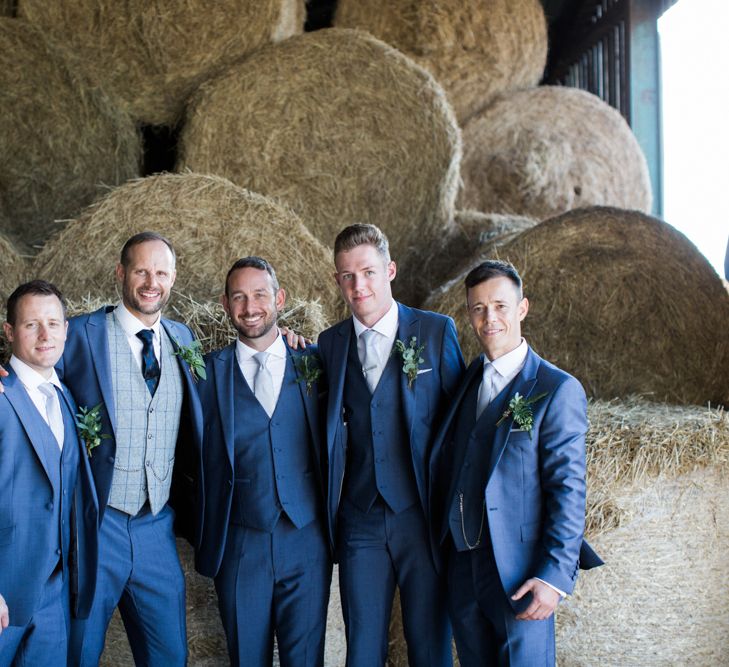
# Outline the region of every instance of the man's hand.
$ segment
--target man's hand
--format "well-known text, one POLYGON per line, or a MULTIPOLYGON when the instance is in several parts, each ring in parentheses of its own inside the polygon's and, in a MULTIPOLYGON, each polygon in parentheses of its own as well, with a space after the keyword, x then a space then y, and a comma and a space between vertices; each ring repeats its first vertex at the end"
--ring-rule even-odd
POLYGON ((519 620, 544 620, 550 617, 553 613, 561 599, 559 593, 545 583, 535 578, 531 578, 525 581, 512 597, 515 601, 520 599, 530 591, 532 594, 532 600, 526 610, 515 617, 519 620))
POLYGON ((305 349, 307 344, 313 341, 306 339, 302 334, 298 334, 286 327, 280 327, 279 329, 282 334, 286 337, 288 345, 293 349, 305 349))
POLYGON ((0 634, 3 629, 8 627, 9 623, 9 610, 4 598, 0 594, 0 634))
MULTIPOLYGON (((3 378, 8 376, 9 375, 8 370, 7 372, 1 364, 0 366, 0 378, 3 378)), ((0 382, 0 394, 4 393, 4 387, 1 381, 0 382)))

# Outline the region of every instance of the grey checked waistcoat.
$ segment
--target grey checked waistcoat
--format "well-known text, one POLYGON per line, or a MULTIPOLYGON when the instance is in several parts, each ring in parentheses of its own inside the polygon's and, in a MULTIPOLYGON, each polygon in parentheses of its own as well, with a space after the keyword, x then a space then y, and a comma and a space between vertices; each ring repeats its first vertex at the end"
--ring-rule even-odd
POLYGON ((168 500, 183 396, 183 387, 179 367, 170 341, 163 327, 160 327, 161 339, 160 379, 154 398, 149 393, 140 368, 133 356, 125 333, 111 311, 107 316, 107 327, 116 420, 115 438, 116 450, 114 469, 108 505, 127 514, 136 515, 148 499, 153 514, 157 514, 168 500))

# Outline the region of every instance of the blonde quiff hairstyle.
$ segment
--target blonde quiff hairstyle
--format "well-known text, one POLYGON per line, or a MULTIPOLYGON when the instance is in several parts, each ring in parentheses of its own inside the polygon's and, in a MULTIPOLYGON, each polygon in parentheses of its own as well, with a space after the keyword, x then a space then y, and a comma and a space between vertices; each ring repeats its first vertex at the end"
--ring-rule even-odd
POLYGON ((334 245, 334 257, 335 261, 338 254, 342 252, 347 252, 361 245, 372 245, 388 264, 391 260, 389 250, 389 241, 383 231, 376 226, 371 224, 356 223, 346 227, 337 235, 334 245))

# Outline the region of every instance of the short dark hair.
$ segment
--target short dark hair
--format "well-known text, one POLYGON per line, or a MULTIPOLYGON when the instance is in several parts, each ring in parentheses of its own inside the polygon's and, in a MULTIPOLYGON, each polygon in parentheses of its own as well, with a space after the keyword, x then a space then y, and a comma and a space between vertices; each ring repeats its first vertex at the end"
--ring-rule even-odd
POLYGON ((471 270, 465 278, 464 283, 467 290, 481 283, 493 278, 502 277, 508 278, 517 288, 520 297, 523 296, 523 289, 522 280, 516 268, 510 262, 499 260, 491 259, 483 262, 471 270))
POLYGON ((159 233, 149 231, 145 231, 134 235, 125 242, 120 253, 120 262, 122 266, 127 267, 129 263, 129 254, 132 247, 146 242, 155 241, 161 241, 168 247, 173 257, 174 262, 176 263, 176 253, 170 240, 159 233))
POLYGON ((372 245, 383 257, 388 262, 390 261, 389 242, 383 231, 376 226, 372 224, 355 223, 346 227, 337 235, 334 245, 334 255, 335 261, 338 253, 349 251, 361 245, 372 245))
POLYGON ((274 269, 268 261, 258 256, 248 256, 236 260, 227 273, 225 283, 225 295, 229 295, 228 285, 230 276, 237 270, 245 268, 253 268, 267 272, 271 276, 272 286, 276 292, 279 288, 279 283, 274 269))
POLYGON ((15 325, 18 303, 22 297, 30 295, 51 296, 56 296, 61 303, 64 321, 67 319, 66 310, 66 302, 60 290, 53 284, 44 280, 34 280, 22 284, 15 289, 10 295, 7 300, 6 307, 6 320, 11 326, 15 325))

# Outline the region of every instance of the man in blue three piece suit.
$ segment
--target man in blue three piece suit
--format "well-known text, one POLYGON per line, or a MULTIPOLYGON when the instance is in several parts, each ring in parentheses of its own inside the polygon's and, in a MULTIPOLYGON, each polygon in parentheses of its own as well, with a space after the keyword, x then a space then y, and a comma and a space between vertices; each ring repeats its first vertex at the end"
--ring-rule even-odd
POLYGON ((71 650, 72 664, 97 665, 103 649, 106 631, 115 607, 119 606, 136 664, 169 667, 186 663, 185 583, 176 548, 173 524, 175 512, 167 501, 178 487, 181 501, 193 502, 194 491, 187 466, 196 461, 202 436, 202 415, 191 367, 176 353, 194 340, 186 325, 161 318, 160 312, 168 300, 175 277, 175 253, 169 241, 156 233, 144 232, 131 237, 124 245, 115 273, 123 291, 121 303, 70 319, 67 346, 57 370, 79 404, 89 408, 101 404, 101 421, 105 437, 91 453, 91 462, 101 513, 97 588, 91 613, 84 625, 74 625, 71 650))
POLYGON ((335 278, 353 316, 320 334, 319 348, 328 380, 327 419, 329 531, 339 565, 340 587, 347 642, 347 664, 351 666, 384 665, 387 655, 388 629, 395 586, 399 587, 409 663, 415 667, 451 665, 451 635, 446 610, 445 580, 436 573, 430 549, 427 504, 431 433, 462 375, 464 366, 453 321, 444 316, 409 308, 392 300, 391 283, 396 273, 385 236, 376 226, 358 224, 345 228, 335 240, 335 278), (404 356, 415 356, 406 373, 404 356))
POLYGON ((88 459, 76 431, 76 406, 66 388, 60 382, 53 368, 63 351, 67 327, 64 304, 60 292, 46 281, 33 281, 18 287, 8 299, 5 333, 12 347, 12 354, 0 401, 0 666, 22 665, 50 667, 66 665, 71 615, 87 616, 94 592, 98 507, 88 459))
POLYGON ((202 536, 196 553, 196 566, 201 574, 214 578, 231 664, 252 667, 272 665, 274 632, 282 667, 315 667, 323 664, 327 607, 331 575, 331 561, 324 514, 321 435, 319 429, 316 349, 296 352, 289 348, 276 325, 278 312, 284 307, 285 295, 270 264, 258 256, 239 259, 228 272, 223 305, 239 336, 234 343, 207 356, 207 378, 199 387, 206 422, 201 465, 202 536))
POLYGON ((441 510, 440 542, 448 552, 449 609, 460 663, 465 667, 489 665, 530 667, 555 664, 554 611, 561 598, 572 592, 580 565, 586 569, 603 563, 583 540, 585 509, 585 436, 587 429, 585 394, 578 380, 540 358, 521 337, 521 322, 529 311, 518 272, 511 264, 491 259, 472 270, 465 279, 469 321, 485 353, 471 363, 434 444, 434 517, 441 510))

